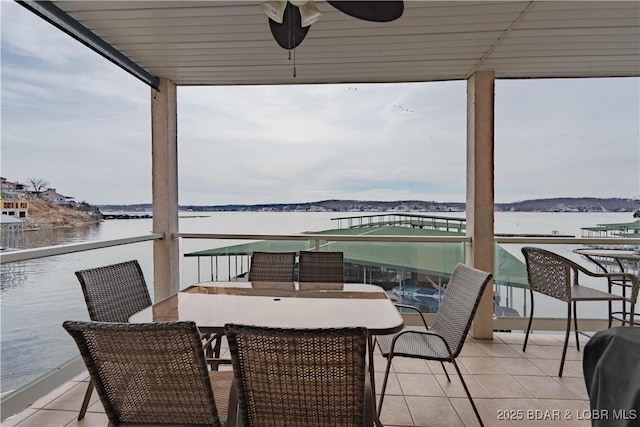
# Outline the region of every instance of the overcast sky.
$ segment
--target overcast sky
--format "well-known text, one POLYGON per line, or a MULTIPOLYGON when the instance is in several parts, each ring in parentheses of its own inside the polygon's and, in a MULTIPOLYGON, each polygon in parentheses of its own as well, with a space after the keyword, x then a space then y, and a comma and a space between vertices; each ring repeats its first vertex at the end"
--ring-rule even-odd
MULTIPOLYGON (((465 201, 466 82, 459 81, 416 84, 378 84, 252 87, 178 87, 179 203, 202 205, 306 202, 328 199, 465 201)), ((29 177, 43 178, 62 194, 94 204, 151 203, 150 88, 12 1, 1 1, 1 175, 11 181, 26 182, 29 177)), ((554 197, 640 197, 640 78, 500 81, 496 81, 495 164, 495 197, 497 202, 554 197)))

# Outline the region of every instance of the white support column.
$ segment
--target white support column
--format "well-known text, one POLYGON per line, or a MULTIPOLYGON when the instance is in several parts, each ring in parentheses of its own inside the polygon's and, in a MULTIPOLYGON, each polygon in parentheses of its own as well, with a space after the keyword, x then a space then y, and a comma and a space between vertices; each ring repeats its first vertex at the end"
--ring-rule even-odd
POLYGON ((180 263, 179 244, 178 240, 173 238, 173 234, 178 232, 178 186, 177 163, 177 94, 175 82, 165 79, 160 79, 160 91, 151 90, 152 126, 152 183, 153 205, 153 232, 164 233, 164 239, 154 241, 154 300, 158 301, 178 291, 180 287, 180 278, 179 269, 180 263))
MULTIPOLYGON (((467 81, 467 186, 466 207, 467 235, 473 239, 466 252, 466 260, 467 264, 486 271, 493 272, 494 266, 494 91, 495 73, 491 71, 475 72, 467 81)), ((493 280, 487 287, 481 300, 470 332, 474 338, 493 339, 493 280)))

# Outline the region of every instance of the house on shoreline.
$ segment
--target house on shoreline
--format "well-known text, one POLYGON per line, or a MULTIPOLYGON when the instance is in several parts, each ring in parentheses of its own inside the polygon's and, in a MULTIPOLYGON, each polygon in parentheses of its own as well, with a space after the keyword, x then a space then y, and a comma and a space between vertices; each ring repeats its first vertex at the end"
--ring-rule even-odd
POLYGON ((57 192, 55 188, 47 188, 45 191, 41 192, 40 196, 43 200, 62 206, 67 206, 72 207, 76 205, 75 198, 70 196, 66 196, 61 194, 57 192))

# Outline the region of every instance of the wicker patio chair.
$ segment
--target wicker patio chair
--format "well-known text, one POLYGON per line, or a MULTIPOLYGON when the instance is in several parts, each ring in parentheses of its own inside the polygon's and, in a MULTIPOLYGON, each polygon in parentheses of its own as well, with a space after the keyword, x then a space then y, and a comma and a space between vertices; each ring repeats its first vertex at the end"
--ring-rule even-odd
POLYGON ((128 322, 128 318, 133 314, 151 305, 152 303, 140 264, 135 260, 101 267, 83 270, 74 273, 80 282, 91 320, 103 322, 128 322))
POLYGON ((229 344, 237 390, 240 419, 244 427, 280 427, 373 426, 373 396, 366 372, 365 356, 367 345, 367 332, 365 328, 325 329, 281 329, 234 325, 226 325, 225 329, 229 344))
MULTIPOLYGON (((128 322, 128 318, 135 313, 150 306, 152 303, 140 264, 135 260, 96 268, 75 271, 75 274, 80 283, 89 314, 90 320, 100 322, 128 322)), ((84 418, 93 390, 93 383, 89 381, 83 402, 78 417, 78 421, 84 418)))
MULTIPOLYGON (((133 424, 144 425, 204 425, 221 427, 227 424, 228 410, 235 410, 235 395, 231 395, 232 371, 208 371, 199 332, 194 322, 136 323, 86 322, 65 321, 63 326, 76 342, 105 410, 110 426, 133 424)), ((235 414, 231 414, 231 420, 235 421, 235 414)))
MULTIPOLYGON (((387 358, 387 363, 378 408, 378 416, 381 410, 393 357, 406 357, 452 363, 458 375, 480 425, 484 425, 458 366, 456 360, 462 349, 481 297, 493 274, 466 266, 459 263, 454 270, 448 283, 445 294, 441 302, 432 327, 425 330, 404 330, 394 335, 377 336, 376 339, 383 356, 387 358)), ((449 376, 445 368, 445 374, 450 382, 449 376)), ((425 326, 427 322, 423 319, 425 326)))
POLYGON ((299 282, 313 282, 336 283, 344 283, 344 269, 343 252, 338 252, 301 251, 299 258, 299 282))
POLYGON ((294 282, 295 258, 297 253, 293 252, 253 252, 252 254, 248 280, 251 282, 294 282))
POLYGON ((571 327, 572 307, 577 351, 579 351, 577 308, 577 302, 586 301, 620 301, 624 308, 628 302, 630 308, 629 315, 619 317, 612 310, 609 303, 609 325, 614 320, 620 320, 623 324, 628 323, 632 326, 634 322, 635 303, 637 299, 639 287, 638 278, 628 273, 598 273, 592 272, 580 265, 560 255, 543 249, 531 247, 525 247, 521 249, 525 258, 531 298, 531 310, 523 347, 525 352, 532 323, 534 308, 533 291, 567 302, 567 318, 565 338, 558 376, 562 375, 571 327), (580 285, 579 280, 579 273, 596 278, 606 278, 609 282, 609 289, 611 289, 612 280, 625 279, 632 283, 632 289, 629 297, 606 292, 580 285))

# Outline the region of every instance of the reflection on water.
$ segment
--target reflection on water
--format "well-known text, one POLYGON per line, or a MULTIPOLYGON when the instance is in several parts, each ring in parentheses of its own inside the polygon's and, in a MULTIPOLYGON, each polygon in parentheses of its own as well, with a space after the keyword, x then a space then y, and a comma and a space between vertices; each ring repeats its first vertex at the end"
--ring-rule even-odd
POLYGON ((79 242, 97 239, 100 235, 101 223, 94 223, 75 227, 63 227, 47 229, 43 229, 34 231, 24 231, 24 249, 79 242))
POLYGON ((26 272, 25 263, 23 262, 18 262, 9 264, 5 265, 2 265, 0 271, 0 291, 4 291, 11 288, 15 288, 19 287, 25 283, 26 272))
MULTIPOLYGON (((77 355, 77 349, 61 326, 63 320, 88 320, 88 315, 80 286, 74 274, 76 270, 132 259, 140 259, 144 270, 150 271, 151 244, 141 243, 133 245, 11 263, 0 266, 1 316, 1 352, 0 356, 1 388, 2 393, 25 384, 77 355)), ((72 227, 68 227, 24 232, 25 248, 32 248, 116 238, 126 235, 141 234, 145 231, 130 231, 131 225, 115 221, 72 227)), ((132 225, 140 230, 150 229, 149 223, 143 224, 141 219, 138 224, 132 225)))

